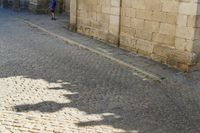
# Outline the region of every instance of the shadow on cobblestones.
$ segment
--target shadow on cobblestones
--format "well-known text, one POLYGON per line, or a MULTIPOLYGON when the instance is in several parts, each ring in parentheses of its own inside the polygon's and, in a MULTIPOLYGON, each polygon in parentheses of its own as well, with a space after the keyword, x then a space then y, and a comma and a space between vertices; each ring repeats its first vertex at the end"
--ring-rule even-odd
MULTIPOLYGON (((46 101, 35 104, 19 105, 15 106, 15 110, 18 112, 22 112, 37 111, 45 113, 51 113, 56 112, 65 108, 75 108, 88 114, 100 114, 103 120, 93 120, 85 122, 80 121, 80 122, 75 124, 80 127, 90 127, 102 125, 109 125, 115 127, 113 128, 122 129, 128 133, 133 131, 152 132, 177 132, 181 131, 185 132, 190 133, 196 132, 200 122, 199 106, 196 101, 187 101, 190 99, 181 99, 185 97, 177 90, 170 90, 175 88, 169 86, 168 83, 159 84, 155 83, 147 83, 147 85, 155 86, 154 90, 160 89, 166 95, 162 95, 162 93, 154 91, 148 91, 149 88, 144 86, 140 88, 134 86, 130 89, 120 90, 116 88, 109 89, 103 88, 96 88, 88 87, 86 88, 78 86, 63 85, 62 87, 49 88, 49 90, 64 90, 77 93, 75 94, 63 94, 66 99, 70 99, 71 103, 59 103, 52 101, 46 101), (172 95, 172 91, 175 93, 172 95), (172 96, 168 96, 169 93, 172 96), (177 106, 178 103, 181 106, 177 106), (188 107, 184 106, 188 104, 188 107), (189 110, 191 112, 186 112, 189 110), (143 92, 144 94, 140 93, 143 92)), ((182 88, 181 85, 179 89, 184 89, 181 91, 188 91, 189 88, 182 88)))
MULTIPOLYGON (((10 98, 9 106, 12 106, 16 112, 33 112, 52 113, 56 113, 62 110, 72 114, 80 120, 75 125, 82 127, 106 126, 124 130, 126 132, 136 131, 150 133, 197 133, 200 126, 200 111, 199 107, 200 95, 198 88, 189 88, 175 83, 171 81, 160 84, 143 80, 133 74, 129 69, 88 51, 71 46, 66 44, 60 40, 41 33, 42 32, 12 21, 8 23, 0 21, 0 24, 8 28, 5 30, 10 32, 0 32, 0 50, 1 54, 0 59, 0 87, 4 88, 5 92, 10 91, 4 100, 6 102, 10 98), (86 122, 81 118, 94 115, 100 115, 102 120, 90 119, 86 122), (75 116, 78 111, 84 112, 83 116, 75 116), (62 102, 57 101, 59 97, 64 97, 62 102), (76 108, 77 112, 69 112, 76 108), (59 85, 51 87, 51 84, 59 85), (66 85, 66 82, 71 83, 66 85), (30 36, 26 38, 23 36, 30 36)), ((65 117, 62 113, 60 116, 65 117)))
POLYGON ((18 112, 24 112, 33 111, 37 111, 49 113, 56 112, 62 109, 63 108, 68 107, 68 103, 64 104, 66 103, 57 103, 53 101, 44 101, 46 102, 42 102, 37 104, 31 105, 32 104, 22 105, 15 106, 15 110, 18 112))
MULTIPOLYGON (((197 127, 199 127, 200 119, 198 100, 199 99, 191 98, 199 94, 191 94, 191 88, 187 88, 182 86, 177 87, 174 82, 160 84, 143 81, 126 72, 127 71, 119 67, 113 66, 114 72, 110 71, 111 75, 99 69, 90 68, 90 65, 84 65, 79 69, 74 66, 60 66, 56 71, 52 71, 48 64, 46 66, 40 67, 40 61, 36 62, 39 64, 31 64, 18 61, 17 62, 13 61, 0 66, 0 79, 24 75, 23 77, 30 79, 30 82, 38 79, 42 79, 48 83, 55 83, 60 80, 61 87, 49 87, 49 92, 62 90, 68 92, 77 93, 75 94, 62 94, 65 98, 70 100, 70 103, 59 103, 55 101, 42 101, 38 103, 32 104, 27 103, 27 104, 18 105, 14 107, 17 112, 21 112, 38 111, 44 113, 53 113, 65 109, 74 108, 91 115, 96 114, 101 115, 102 120, 92 120, 85 122, 80 119, 80 122, 75 124, 80 127, 90 127, 102 125, 108 125, 118 129, 122 129, 128 132, 135 130, 143 132, 185 132, 190 133, 196 132, 197 127), (121 79, 116 75, 120 71, 125 71, 124 78, 126 79, 121 79), (61 85, 67 81, 71 83, 71 85, 61 85), (188 98, 189 93, 192 97, 188 98), (99 75, 94 74, 102 72, 99 75), (67 72, 67 74, 63 74, 63 72, 67 72), (189 100, 193 99, 193 101, 189 100)), ((69 60, 68 65, 74 65, 69 60)), ((52 93, 52 97, 57 97, 52 93)), ((98 68, 102 68, 98 64, 98 68)))

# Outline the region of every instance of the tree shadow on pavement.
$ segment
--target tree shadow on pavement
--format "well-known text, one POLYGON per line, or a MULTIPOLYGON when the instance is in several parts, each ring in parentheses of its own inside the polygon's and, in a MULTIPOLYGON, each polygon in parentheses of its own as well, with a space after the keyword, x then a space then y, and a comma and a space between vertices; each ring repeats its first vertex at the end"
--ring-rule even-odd
POLYGON ((40 35, 38 30, 33 33, 31 37, 37 36, 31 40, 28 38, 23 38, 23 43, 17 41, 21 36, 17 37, 17 33, 21 33, 20 28, 17 32, 13 31, 9 34, 15 34, 16 36, 15 41, 16 43, 11 42, 10 44, 2 47, 1 54, 6 56, 0 56, 0 79, 3 79, 11 77, 22 76, 32 80, 41 79, 49 83, 57 83, 59 80, 62 87, 48 88, 49 93, 53 93, 56 91, 64 90, 64 92, 70 92, 73 94, 63 94, 64 98, 71 101, 68 103, 64 102, 60 103, 57 101, 46 101, 44 100, 34 104, 27 103, 14 106, 14 109, 19 112, 38 111, 44 113, 52 113, 69 108, 73 108, 84 112, 88 115, 101 115, 102 120, 81 121, 75 124, 81 127, 106 125, 117 129, 121 129, 126 132, 130 132, 134 131, 152 133, 197 133, 200 126, 200 113, 198 96, 200 94, 198 90, 185 87, 170 81, 164 81, 160 84, 155 82, 142 80, 142 79, 134 75, 132 71, 125 67, 85 50, 64 44, 59 40, 52 39, 47 35, 40 35), (70 85, 63 84, 70 81, 70 85), (55 44, 60 43, 59 46, 55 44))
POLYGON ((36 111, 50 113, 56 112, 62 109, 63 108, 68 107, 68 103, 57 103, 53 101, 46 101, 44 102, 39 103, 32 105, 33 104, 18 105, 14 107, 17 112, 23 112, 36 111))
MULTIPOLYGON (((103 74, 105 78, 102 78, 95 74, 98 70, 91 69, 86 72, 80 76, 78 72, 68 72, 67 76, 63 78, 63 71, 58 69, 57 74, 52 73, 52 75, 48 69, 40 71, 45 71, 51 75, 33 75, 31 74, 36 72, 28 70, 23 74, 19 73, 15 75, 26 75, 26 78, 37 79, 45 79, 48 83, 62 81, 61 83, 67 81, 73 83, 70 85, 62 85, 62 87, 49 88, 49 91, 54 90, 64 90, 76 93, 77 94, 63 94, 63 96, 70 100, 70 103, 58 103, 55 101, 44 101, 34 104, 30 104, 18 105, 14 107, 17 112, 21 112, 38 111, 44 113, 51 113, 59 111, 65 108, 74 108, 85 112, 89 115, 98 114, 102 116, 102 120, 95 121, 93 120, 86 122, 80 121, 76 126, 83 127, 88 127, 102 125, 109 125, 118 129, 122 129, 128 133, 133 131, 146 132, 196 132, 199 121, 197 114, 199 114, 199 107, 193 100, 193 102, 185 100, 184 101, 188 102, 183 104, 183 101, 177 101, 185 98, 180 93, 180 91, 173 88, 167 83, 159 84, 154 82, 142 81, 142 79, 135 77, 131 74, 126 74, 127 78, 124 80, 125 84, 112 75, 103 74), (189 105, 190 114, 191 113, 195 113, 193 117, 197 117, 196 121, 188 117, 192 115, 187 113, 188 109, 184 106, 189 105), (180 107, 176 105, 180 103, 180 107), (192 110, 198 111, 196 112, 192 112, 192 110)), ((10 71, 15 68, 6 67, 10 71)), ((18 67, 23 68, 20 62, 18 67)), ((115 69, 121 71, 121 68, 112 68, 115 69)), ((182 91, 187 90, 181 87, 182 91)), ((16 66, 16 64, 12 66, 16 66)))
POLYGON ((186 97, 180 93, 186 93, 184 90, 188 91, 188 89, 181 87, 178 89, 170 86, 174 83, 164 83, 160 84, 153 82, 144 81, 141 79, 136 77, 126 70, 117 66, 113 66, 113 71, 110 75, 105 71, 101 71, 105 68, 93 69, 95 68, 86 68, 91 66, 82 66, 83 72, 82 73, 74 67, 70 66, 59 67, 55 73, 47 67, 43 67, 38 70, 33 70, 31 66, 23 65, 23 62, 17 61, 19 62, 11 62, 0 67, 5 69, 1 73, 0 78, 11 77, 19 75, 24 75, 24 77, 32 79, 43 79, 50 83, 54 83, 59 80, 63 82, 60 83, 71 82, 71 85, 67 85, 63 84, 62 87, 49 88, 49 91, 55 90, 57 91, 64 90, 76 93, 77 94, 63 94, 63 96, 70 100, 70 103, 59 103, 55 101, 44 101, 34 104, 30 104, 18 105, 14 107, 17 112, 38 111, 44 113, 51 113, 59 111, 65 108, 75 108, 88 114, 98 114, 102 116, 102 120, 96 121, 92 120, 88 122, 81 121, 76 125, 82 127, 104 125, 108 125, 118 129, 122 129, 127 132, 135 131, 144 132, 185 132, 196 132, 200 122, 199 119, 199 106, 196 101, 190 101, 187 99, 182 99, 186 97), (123 79, 119 80, 117 75, 119 71, 124 71, 123 79), (63 74, 63 72, 68 72, 67 74, 63 74), (95 74, 101 72, 101 75, 95 74), (182 88, 182 91, 178 90, 182 88), (68 70, 65 69, 72 69, 68 70))

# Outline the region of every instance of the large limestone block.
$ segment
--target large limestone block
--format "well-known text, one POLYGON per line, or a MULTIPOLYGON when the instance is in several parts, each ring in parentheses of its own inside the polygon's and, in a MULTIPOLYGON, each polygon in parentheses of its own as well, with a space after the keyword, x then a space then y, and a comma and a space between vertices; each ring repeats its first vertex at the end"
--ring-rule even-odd
POLYGON ((152 58, 156 59, 158 56, 161 62, 162 60, 162 62, 170 65, 181 69, 185 71, 188 71, 190 66, 191 66, 197 63, 197 54, 176 49, 171 47, 160 45, 155 45, 153 51, 154 55, 153 53, 152 58))
POLYGON ((177 1, 170 1, 164 0, 166 1, 163 1, 162 7, 162 11, 165 12, 171 12, 169 13, 173 12, 171 13, 177 13, 179 8, 179 2, 177 1))

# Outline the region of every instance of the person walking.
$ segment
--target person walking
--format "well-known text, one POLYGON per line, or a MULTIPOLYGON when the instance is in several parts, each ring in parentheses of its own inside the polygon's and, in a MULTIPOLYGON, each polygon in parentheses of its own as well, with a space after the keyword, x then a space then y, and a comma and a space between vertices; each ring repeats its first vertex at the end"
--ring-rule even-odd
POLYGON ((56 20, 55 16, 55 12, 57 4, 57 1, 55 0, 51 0, 50 6, 51 14, 52 17, 51 20, 56 20))

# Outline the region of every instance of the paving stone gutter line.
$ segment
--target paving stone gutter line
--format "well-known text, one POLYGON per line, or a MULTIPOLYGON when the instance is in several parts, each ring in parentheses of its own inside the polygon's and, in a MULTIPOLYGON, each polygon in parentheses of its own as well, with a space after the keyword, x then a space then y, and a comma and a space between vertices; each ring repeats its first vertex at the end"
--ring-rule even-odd
POLYGON ((134 53, 121 50, 118 48, 108 45, 107 44, 79 34, 77 33, 72 32, 67 29, 67 23, 68 19, 64 17, 63 20, 60 19, 53 23, 47 20, 49 20, 47 15, 43 16, 43 20, 39 17, 34 18, 34 14, 24 14, 23 12, 19 14, 22 16, 15 16, 16 19, 23 22, 31 27, 37 28, 38 29, 50 35, 60 39, 64 41, 68 44, 76 46, 83 49, 88 50, 99 55, 111 60, 112 61, 122 65, 130 69, 134 75, 138 76, 144 80, 156 81, 160 82, 164 80, 168 80, 182 84, 187 85, 185 86, 191 87, 191 84, 194 88, 198 88, 198 85, 194 85, 194 82, 186 77, 187 74, 181 72, 177 70, 149 59, 142 58, 142 56, 138 56, 134 53), (48 23, 50 24, 54 24, 55 28, 59 28, 57 29, 52 29, 48 27, 48 23), (36 21, 39 20, 38 22, 36 21), (66 22, 61 22, 64 21, 66 22), (47 26, 46 24, 47 21, 47 26), (58 29, 61 28, 63 29, 58 29), (76 36, 78 37, 73 37, 76 36))
POLYGON ((101 56, 111 60, 132 70, 133 74, 143 79, 144 80, 151 80, 161 82, 162 80, 162 78, 161 77, 157 75, 146 71, 134 66, 123 61, 119 59, 113 57, 109 55, 92 48, 84 45, 85 44, 82 44, 77 41, 75 41, 71 39, 65 37, 54 33, 36 24, 32 23, 32 22, 27 20, 21 19, 22 21, 32 27, 34 27, 46 33, 47 33, 52 36, 56 37, 64 41, 68 44, 76 46, 80 48, 88 50, 101 56))

